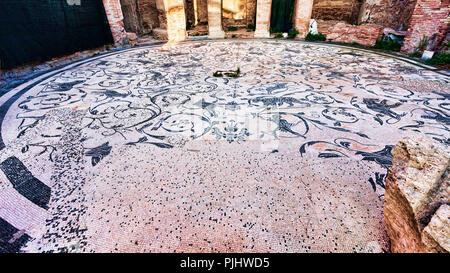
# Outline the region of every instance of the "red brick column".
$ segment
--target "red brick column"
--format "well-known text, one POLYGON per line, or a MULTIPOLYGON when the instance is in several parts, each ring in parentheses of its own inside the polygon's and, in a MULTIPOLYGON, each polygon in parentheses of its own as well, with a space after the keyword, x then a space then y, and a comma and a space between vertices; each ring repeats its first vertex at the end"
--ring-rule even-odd
POLYGON ((309 29, 309 25, 310 23, 313 5, 314 0, 296 0, 295 6, 294 9, 294 26, 299 32, 299 36, 298 34, 297 38, 305 38, 306 35, 309 29))
POLYGON ((103 0, 103 3, 107 17, 115 44, 119 44, 123 43, 123 39, 126 38, 126 32, 124 28, 123 20, 123 16, 121 7, 120 0, 103 0))
POLYGON ((450 0, 417 0, 413 13, 401 51, 407 53, 414 52, 418 47, 420 42, 425 34, 429 39, 433 34, 438 33, 438 41, 440 42, 444 37, 449 28, 450 19, 449 14, 450 10, 449 6, 450 0))

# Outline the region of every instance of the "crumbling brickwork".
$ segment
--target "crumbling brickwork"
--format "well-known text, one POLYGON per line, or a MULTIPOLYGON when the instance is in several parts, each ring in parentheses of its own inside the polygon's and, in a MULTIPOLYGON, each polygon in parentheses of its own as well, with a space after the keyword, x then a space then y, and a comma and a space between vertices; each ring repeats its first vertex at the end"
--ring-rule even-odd
POLYGON ((382 34, 382 29, 380 26, 372 24, 358 25, 352 25, 341 22, 330 27, 327 32, 327 39, 332 42, 351 43, 357 43, 362 45, 371 46, 375 46, 376 40, 380 38, 382 34))
POLYGON ((312 18, 316 19, 327 20, 340 20, 345 21, 348 23, 354 24, 357 22, 361 5, 363 0, 314 0, 312 15, 312 18))
POLYGON ((411 18, 411 21, 402 48, 402 52, 410 53, 415 51, 418 47, 425 34, 429 38, 434 37, 437 41, 437 46, 443 40, 449 31, 450 18, 449 14, 450 10, 449 4, 450 0, 418 0, 411 18))
POLYGON ((368 23, 372 24, 376 24, 384 27, 388 27, 392 28, 396 30, 406 30, 409 24, 412 13, 416 4, 416 0, 364 0, 361 6, 358 22, 360 24, 368 23))

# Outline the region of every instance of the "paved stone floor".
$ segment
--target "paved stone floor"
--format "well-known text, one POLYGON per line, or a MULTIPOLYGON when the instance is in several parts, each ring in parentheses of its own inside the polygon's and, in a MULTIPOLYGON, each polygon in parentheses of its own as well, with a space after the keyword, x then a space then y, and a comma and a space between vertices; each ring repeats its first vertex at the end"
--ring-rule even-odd
POLYGON ((382 213, 385 174, 391 163, 391 149, 400 138, 410 135, 424 135, 449 145, 450 93, 447 77, 401 60, 349 48, 280 40, 234 40, 196 41, 173 45, 151 45, 94 57, 39 76, 0 97, 0 251, 47 252, 331 252, 381 252, 389 249, 382 213), (242 73, 239 78, 211 76, 216 70, 235 70, 238 66, 242 73))

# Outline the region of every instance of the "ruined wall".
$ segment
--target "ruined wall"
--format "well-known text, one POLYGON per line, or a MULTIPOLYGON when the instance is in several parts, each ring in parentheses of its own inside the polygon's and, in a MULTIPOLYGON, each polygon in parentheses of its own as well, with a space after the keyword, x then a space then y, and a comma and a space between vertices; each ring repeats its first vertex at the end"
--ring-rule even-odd
POLYGON ((353 43, 357 43, 361 45, 374 46, 376 42, 376 40, 380 38, 382 33, 382 28, 379 26, 374 24, 354 25, 347 24, 343 22, 341 22, 330 27, 327 31, 327 40, 334 42, 346 43, 350 44, 353 43))
POLYGON ((194 4, 194 0, 185 0, 184 3, 186 18, 187 22, 195 23, 195 15, 194 4))
POLYGON ((312 15, 312 18, 316 19, 325 20, 339 20, 344 21, 351 24, 356 24, 358 19, 360 8, 362 4, 362 0, 314 0, 312 15))
POLYGON ((197 0, 197 10, 198 22, 201 24, 206 24, 208 20, 207 2, 207 0, 197 0))
POLYGON ((257 0, 247 0, 247 25, 250 24, 255 25, 256 23, 256 16, 257 0))
MULTIPOLYGON (((122 15, 123 26, 126 31, 135 33, 139 35, 145 35, 151 33, 153 29, 159 27, 158 11, 156 7, 156 0, 110 0, 108 1, 103 1, 108 3, 108 6, 105 6, 106 11, 110 10, 110 15, 118 20, 122 15), (119 2, 120 7, 115 6, 119 2)), ((114 28, 119 28, 118 23, 114 23, 114 28)))
POLYGON ((358 20, 358 24, 366 24, 364 23, 376 24, 385 27, 390 27, 396 30, 406 30, 408 27, 412 13, 416 4, 416 0, 364 0, 361 7, 359 16, 358 20))
POLYGON ((436 35, 435 39, 437 40, 436 44, 438 45, 449 32, 450 16, 449 17, 450 9, 450 0, 418 0, 412 16, 410 24, 401 51, 409 53, 415 51, 417 48, 421 39, 426 35, 427 37, 432 38, 435 33, 436 35))
POLYGON ((141 21, 138 9, 138 1, 136 0, 120 0, 123 16, 124 27, 127 32, 132 32, 137 34, 141 34, 142 32, 142 28, 141 21))
POLYGON ((137 0, 138 2, 138 10, 139 12, 142 25, 142 34, 148 34, 154 29, 159 27, 158 11, 156 5, 156 0, 137 0))

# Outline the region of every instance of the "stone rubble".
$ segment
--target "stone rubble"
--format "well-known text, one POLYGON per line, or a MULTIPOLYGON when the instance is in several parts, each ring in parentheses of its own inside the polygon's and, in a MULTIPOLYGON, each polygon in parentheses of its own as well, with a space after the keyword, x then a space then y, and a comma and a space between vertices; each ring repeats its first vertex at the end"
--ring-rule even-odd
POLYGON ((391 241, 391 252, 449 252, 450 248, 449 240, 450 236, 450 180, 448 176, 450 168, 450 149, 446 146, 425 138, 404 138, 398 142, 392 152, 393 158, 391 167, 386 178, 386 186, 384 212, 387 231, 391 241))

